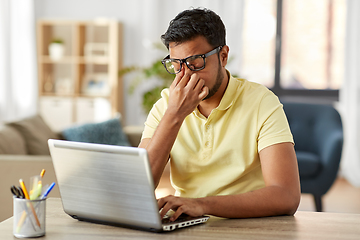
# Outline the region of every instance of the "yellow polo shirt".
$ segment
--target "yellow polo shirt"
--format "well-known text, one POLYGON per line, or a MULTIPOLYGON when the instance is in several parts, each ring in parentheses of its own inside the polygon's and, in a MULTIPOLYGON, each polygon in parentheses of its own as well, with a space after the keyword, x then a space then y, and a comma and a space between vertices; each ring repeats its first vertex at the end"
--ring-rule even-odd
MULTIPOLYGON (((289 126, 281 104, 276 96, 264 86, 242 79, 230 77, 228 86, 218 107, 212 111, 207 119, 196 109, 189 115, 184 120, 170 154, 171 174, 171 182, 176 191, 175 195, 185 197, 201 197, 219 195, 226 195, 244 193, 265 187, 258 153, 264 148, 271 145, 284 142, 294 142, 289 126)), ((151 138, 167 108, 169 95, 169 90, 165 89, 161 92, 162 97, 153 107, 145 123, 145 128, 141 139, 151 138)))

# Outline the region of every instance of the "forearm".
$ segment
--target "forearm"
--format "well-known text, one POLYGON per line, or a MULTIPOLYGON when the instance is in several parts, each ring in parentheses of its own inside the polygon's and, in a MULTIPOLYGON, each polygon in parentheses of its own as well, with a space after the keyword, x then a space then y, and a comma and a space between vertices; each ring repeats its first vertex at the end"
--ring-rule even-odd
POLYGON ((139 147, 143 147, 147 149, 152 170, 155 186, 159 185, 158 184, 165 166, 169 158, 170 152, 177 136, 180 128, 186 116, 190 114, 208 94, 208 88, 204 84, 204 80, 200 79, 196 73, 189 73, 185 74, 184 68, 180 73, 177 74, 169 89, 169 96, 167 109, 158 126, 153 136, 140 144, 139 147))
POLYGON ((155 187, 157 187, 164 169, 166 165, 169 158, 170 152, 174 143, 180 128, 183 121, 183 118, 176 116, 170 112, 166 112, 159 124, 153 136, 146 146, 139 146, 147 149, 147 150, 153 176, 154 182, 155 187))
POLYGON ((199 203, 202 207, 205 214, 228 218, 240 218, 259 217, 281 215, 291 215, 296 212, 300 199, 298 194, 294 194, 279 186, 270 186, 265 188, 242 194, 223 196, 216 196, 201 198, 198 199, 199 203))

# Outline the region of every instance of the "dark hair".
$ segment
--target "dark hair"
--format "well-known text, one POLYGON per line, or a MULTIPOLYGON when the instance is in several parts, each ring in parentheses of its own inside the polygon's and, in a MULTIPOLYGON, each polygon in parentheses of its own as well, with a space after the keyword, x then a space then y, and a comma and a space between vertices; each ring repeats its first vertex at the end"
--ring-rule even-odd
POLYGON ((161 35, 161 39, 166 47, 169 49, 169 42, 182 43, 194 39, 195 37, 202 36, 206 38, 209 44, 215 47, 226 45, 225 37, 226 33, 225 27, 220 17, 215 13, 208 9, 195 8, 197 9, 186 10, 180 13, 171 21, 167 30, 165 34, 161 35))

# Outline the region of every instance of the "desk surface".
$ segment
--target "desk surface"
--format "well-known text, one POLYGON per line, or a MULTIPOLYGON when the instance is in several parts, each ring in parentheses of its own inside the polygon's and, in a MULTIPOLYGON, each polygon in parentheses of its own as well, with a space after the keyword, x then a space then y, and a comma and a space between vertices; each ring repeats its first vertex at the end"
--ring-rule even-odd
MULTIPOLYGON (((106 240, 111 239, 184 239, 188 236, 188 239, 292 239, 314 239, 318 240, 325 239, 360 239, 360 214, 319 213, 315 212, 298 212, 293 216, 288 216, 246 219, 227 219, 211 217, 207 223, 174 231, 167 233, 154 233, 117 227, 96 224, 78 221, 73 219, 63 212, 61 200, 56 198, 49 198, 47 202, 46 235, 42 239, 50 239, 54 240, 63 239, 71 240, 74 239, 85 239, 89 240, 96 239, 106 240)), ((13 219, 10 218, 0 223, 0 239, 4 240, 13 239, 12 229, 13 219)))

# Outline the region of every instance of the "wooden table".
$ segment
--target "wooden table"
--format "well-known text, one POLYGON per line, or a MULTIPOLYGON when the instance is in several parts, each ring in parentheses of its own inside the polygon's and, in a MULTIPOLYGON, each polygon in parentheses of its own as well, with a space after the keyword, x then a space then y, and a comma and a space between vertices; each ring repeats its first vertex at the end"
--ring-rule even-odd
MULTIPOLYGON (((248 219, 227 219, 211 217, 207 223, 166 233, 154 233, 117 227, 81 222, 73 219, 63 212, 61 200, 57 198, 49 198, 47 202, 46 235, 42 239, 60 240, 84 239, 88 240, 97 239, 105 240, 112 239, 277 239, 302 239, 306 240, 313 239, 319 240, 324 239, 339 239, 343 240, 348 239, 360 239, 360 214, 319 213, 315 212, 298 212, 293 216, 286 216, 248 219)), ((0 223, 0 240, 16 239, 12 233, 13 218, 10 218, 0 223)))

